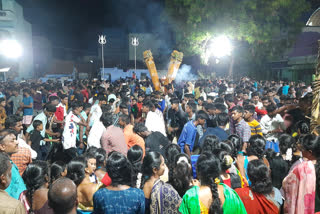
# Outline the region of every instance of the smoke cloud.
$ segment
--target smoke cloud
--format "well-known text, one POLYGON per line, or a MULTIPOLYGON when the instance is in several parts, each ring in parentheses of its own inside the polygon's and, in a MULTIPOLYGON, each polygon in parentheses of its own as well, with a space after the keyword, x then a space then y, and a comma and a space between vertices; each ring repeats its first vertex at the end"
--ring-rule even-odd
POLYGON ((183 64, 178 71, 176 76, 175 81, 177 83, 181 83, 183 81, 188 81, 197 79, 197 76, 196 75, 192 73, 192 67, 189 65, 183 64))

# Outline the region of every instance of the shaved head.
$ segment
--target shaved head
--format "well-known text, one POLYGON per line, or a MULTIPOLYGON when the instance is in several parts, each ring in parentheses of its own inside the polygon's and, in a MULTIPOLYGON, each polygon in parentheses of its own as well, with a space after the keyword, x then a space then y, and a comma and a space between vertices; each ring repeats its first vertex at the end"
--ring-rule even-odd
POLYGON ((48 192, 48 197, 49 205, 54 211, 54 213, 65 214, 70 213, 77 205, 77 188, 73 181, 71 179, 63 177, 64 178, 60 178, 53 183, 50 188, 48 192))

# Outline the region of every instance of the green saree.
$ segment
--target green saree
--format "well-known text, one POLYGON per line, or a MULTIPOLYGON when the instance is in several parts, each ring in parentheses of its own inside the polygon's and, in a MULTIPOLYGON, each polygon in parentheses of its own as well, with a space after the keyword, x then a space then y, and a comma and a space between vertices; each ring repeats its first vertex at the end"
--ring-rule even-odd
MULTIPOLYGON (((228 214, 232 213, 233 214, 245 214, 247 213, 245 208, 241 200, 235 191, 226 185, 222 183, 220 183, 224 188, 224 193, 225 199, 224 203, 222 207, 223 209, 223 213, 228 214)), ((182 214, 201 214, 200 209, 200 203, 198 195, 199 193, 199 188, 198 186, 194 186, 186 192, 186 193, 183 197, 179 210, 182 214)))

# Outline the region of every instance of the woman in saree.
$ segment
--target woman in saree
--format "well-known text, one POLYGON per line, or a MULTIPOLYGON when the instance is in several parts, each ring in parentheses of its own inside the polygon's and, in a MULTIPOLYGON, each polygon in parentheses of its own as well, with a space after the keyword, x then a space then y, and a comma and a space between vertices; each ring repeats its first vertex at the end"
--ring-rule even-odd
POLYGON ((169 213, 178 213, 178 209, 181 202, 181 199, 178 193, 171 185, 164 182, 160 180, 160 176, 164 174, 165 167, 164 158, 160 153, 156 152, 148 152, 145 156, 143 161, 142 168, 143 177, 142 186, 145 196, 146 208, 146 213, 156 214, 169 213))
POLYGON ((206 214, 210 213, 221 214, 223 213, 228 214, 230 213, 235 214, 239 214, 246 213, 245 208, 241 200, 235 191, 226 185, 220 182, 219 176, 221 172, 220 160, 216 156, 211 153, 204 152, 206 153, 201 154, 198 160, 197 165, 197 174, 200 181, 200 187, 194 186, 186 192, 184 196, 179 209, 180 213, 185 214, 206 214))
POLYGON ((248 163, 248 175, 251 182, 251 186, 249 187, 235 189, 244 204, 245 207, 248 214, 262 214, 266 213, 271 214, 278 214, 280 211, 280 207, 282 204, 282 197, 280 191, 274 187, 273 188, 272 182, 270 176, 270 171, 268 167, 264 163, 262 160, 253 160, 248 163))
POLYGON ((282 189, 284 192, 284 196, 285 200, 284 205, 284 213, 295 214, 303 213, 308 214, 315 213, 320 211, 320 202, 319 198, 320 188, 320 137, 310 134, 300 137, 298 146, 302 152, 303 157, 309 161, 304 161, 295 167, 287 176, 283 181, 282 189))

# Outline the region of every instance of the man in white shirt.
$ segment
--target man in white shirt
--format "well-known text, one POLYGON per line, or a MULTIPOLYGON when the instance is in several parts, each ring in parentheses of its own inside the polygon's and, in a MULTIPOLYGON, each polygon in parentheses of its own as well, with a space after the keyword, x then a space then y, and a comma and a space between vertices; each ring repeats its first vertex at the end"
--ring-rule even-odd
POLYGON ((280 114, 278 114, 276 110, 277 110, 276 106, 272 104, 270 104, 266 109, 268 113, 261 118, 260 124, 262 132, 267 140, 266 149, 270 148, 274 150, 275 152, 279 152, 279 144, 278 137, 279 137, 281 133, 283 133, 286 128, 284 124, 284 121, 280 114))
POLYGON ((102 114, 102 110, 101 107, 103 104, 107 104, 107 97, 106 97, 103 95, 99 95, 98 99, 99 101, 98 103, 93 105, 90 112, 89 119, 89 123, 90 127, 92 127, 95 121, 99 121, 102 114))
POLYGON ((150 100, 147 100, 143 102, 142 112, 143 111, 147 116, 145 122, 145 126, 147 127, 149 131, 157 131, 161 132, 164 136, 168 136, 166 134, 164 118, 163 119, 163 114, 155 107, 154 103, 150 100))
MULTIPOLYGON (((77 156, 76 142, 77 130, 77 124, 80 125, 88 127, 87 126, 87 125, 82 117, 83 116, 78 117, 83 109, 82 104, 80 101, 75 101, 77 102, 73 102, 72 111, 69 112, 65 119, 65 123, 64 130, 62 136, 62 144, 65 151, 68 156, 69 156, 70 160, 77 156)), ((82 148, 85 146, 81 143, 78 147, 82 148)))

